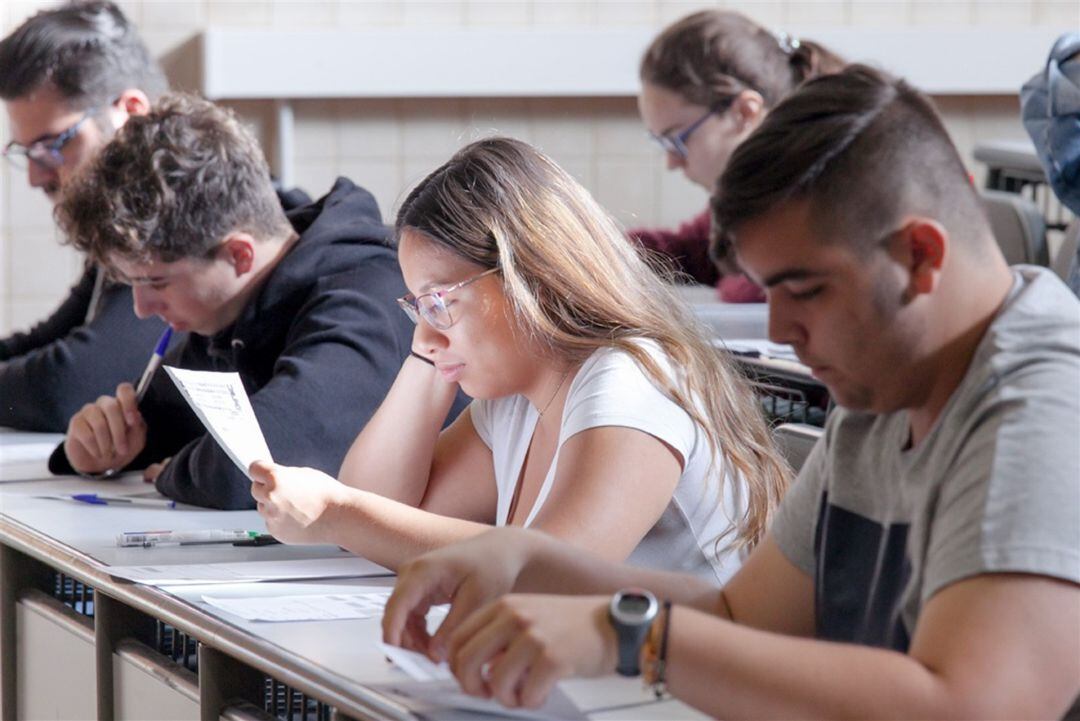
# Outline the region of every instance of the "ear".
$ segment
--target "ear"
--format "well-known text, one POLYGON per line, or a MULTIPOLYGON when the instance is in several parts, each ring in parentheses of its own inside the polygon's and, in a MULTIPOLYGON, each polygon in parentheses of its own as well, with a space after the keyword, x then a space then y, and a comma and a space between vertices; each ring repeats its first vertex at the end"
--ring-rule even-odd
POLYGON ((755 90, 746 89, 738 94, 732 104, 731 111, 741 131, 753 131, 764 117, 766 111, 763 96, 755 90))
POLYGON ((137 88, 128 88, 121 92, 117 99, 113 102, 113 107, 123 115, 122 121, 115 126, 118 127, 131 116, 136 115, 144 115, 148 113, 151 107, 151 103, 147 95, 141 90, 137 88))
POLYGON ((891 250, 894 257, 904 266, 909 278, 906 294, 910 300, 918 295, 932 293, 935 289, 945 262, 949 241, 948 233, 942 225, 936 221, 924 218, 911 219, 896 235, 891 250))
POLYGON ((251 235, 241 232, 234 232, 226 236, 218 251, 233 268, 236 276, 240 277, 253 271, 255 263, 255 240, 251 235))

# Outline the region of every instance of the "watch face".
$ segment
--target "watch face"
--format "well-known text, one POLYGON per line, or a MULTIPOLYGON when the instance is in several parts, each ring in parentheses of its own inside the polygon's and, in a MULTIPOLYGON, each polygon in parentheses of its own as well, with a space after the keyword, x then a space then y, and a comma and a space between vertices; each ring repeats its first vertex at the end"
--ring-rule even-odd
POLYGON ((648 592, 622 591, 615 596, 611 605, 611 615, 620 623, 631 625, 639 625, 651 621, 658 611, 658 604, 654 596, 648 592))
POLYGON ((636 616, 643 616, 650 606, 652 602, 649 598, 639 595, 625 595, 620 598, 618 605, 619 610, 627 615, 636 616))

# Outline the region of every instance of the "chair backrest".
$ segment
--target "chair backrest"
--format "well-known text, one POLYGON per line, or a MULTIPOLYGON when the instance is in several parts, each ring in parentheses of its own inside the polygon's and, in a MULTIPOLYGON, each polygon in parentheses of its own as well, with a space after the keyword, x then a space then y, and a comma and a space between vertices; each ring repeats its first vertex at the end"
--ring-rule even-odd
POLYGON ((822 428, 805 424, 791 423, 777 425, 773 430, 774 438, 778 447, 791 467, 798 473, 813 447, 824 432, 822 428))
POLYGON ((985 189, 981 194, 993 233, 1009 265, 1022 264, 1049 265, 1049 254, 1046 239, 1046 224, 1042 214, 1038 207, 1028 199, 1013 193, 985 189))
POLYGON ((1061 244, 1055 254, 1051 267, 1056 274, 1069 284, 1073 291, 1080 296, 1080 217, 1073 220, 1066 230, 1061 244))

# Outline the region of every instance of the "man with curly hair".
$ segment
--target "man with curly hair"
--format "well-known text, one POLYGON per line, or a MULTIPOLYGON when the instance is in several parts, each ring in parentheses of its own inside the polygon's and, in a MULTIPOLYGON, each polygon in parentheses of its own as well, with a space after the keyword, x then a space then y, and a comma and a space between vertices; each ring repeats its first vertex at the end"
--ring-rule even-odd
MULTIPOLYGON (((274 459, 336 474, 347 449, 387 393, 411 345, 413 326, 394 303, 406 291, 395 252, 372 195, 341 177, 325 197, 286 216, 275 195, 265 159, 253 135, 228 111, 191 95, 165 95, 147 114, 132 118, 66 188, 57 210, 58 220, 75 246, 132 288, 136 316, 157 316, 188 337, 170 350, 165 362, 188 369, 239 372, 274 459)), ((51 470, 93 474, 138 467, 165 494, 179 501, 225 509, 254 508, 247 477, 209 436, 166 375, 158 373, 141 402, 129 382, 83 408, 70 420, 67 438, 51 459, 51 470)))
MULTIPOLYGON (((37 13, 0 41, 0 95, 8 115, 12 137, 3 149, 4 158, 25 175, 31 187, 40 189, 55 203, 68 182, 131 116, 145 113, 153 101, 168 89, 164 74, 140 38, 137 31, 115 4, 104 0, 79 0, 37 13)), ((132 312, 131 289, 112 282, 94 265, 88 264, 57 310, 27 331, 0 338, 0 425, 35 431, 63 432, 71 415, 87 401, 112 391, 120 381, 138 377, 163 326, 157 318, 138 320, 132 312)), ((310 201, 301 191, 280 195, 286 208, 310 201)))

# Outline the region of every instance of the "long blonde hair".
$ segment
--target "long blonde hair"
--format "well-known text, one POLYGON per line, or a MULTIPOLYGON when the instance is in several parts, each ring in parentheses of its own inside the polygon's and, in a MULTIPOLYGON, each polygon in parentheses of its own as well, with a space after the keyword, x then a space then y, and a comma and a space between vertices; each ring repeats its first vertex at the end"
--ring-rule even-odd
POLYGON ((749 502, 745 515, 736 520, 733 547, 753 546, 762 537, 772 513, 788 485, 790 471, 775 449, 760 409, 748 385, 709 342, 707 333, 657 270, 627 240, 617 224, 575 180, 550 159, 524 142, 505 138, 491 138, 472 143, 424 179, 405 199, 394 224, 399 235, 405 228, 415 230, 484 268, 500 268, 506 293, 520 329, 554 356, 579 364, 599 348, 615 347, 631 355, 657 386, 687 412, 706 434, 714 458, 722 456, 746 485, 749 502), (639 339, 652 339, 668 355, 675 378, 674 384, 640 343, 639 339))

